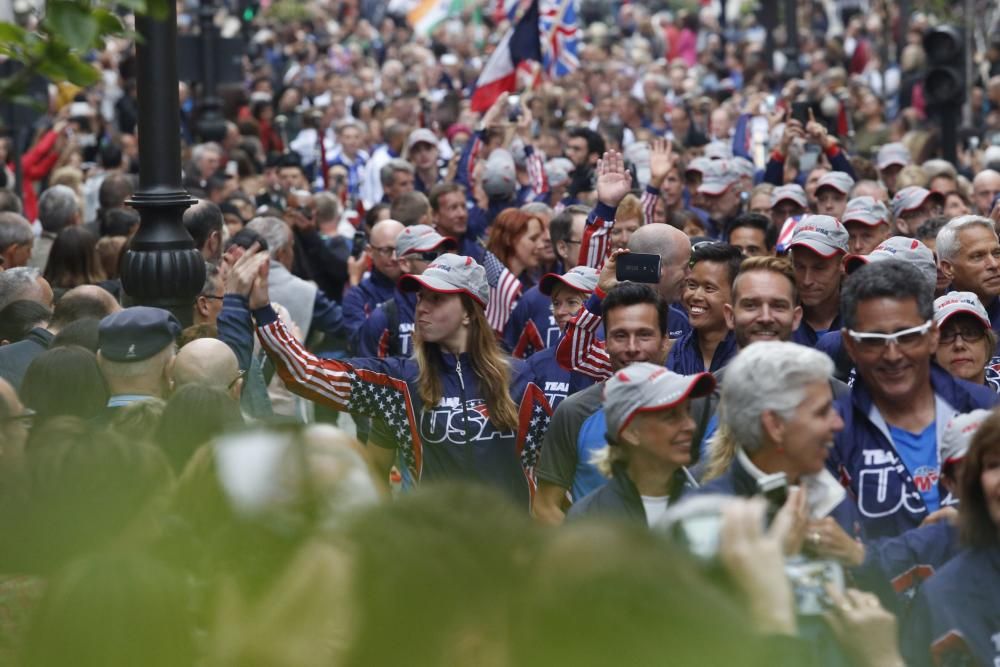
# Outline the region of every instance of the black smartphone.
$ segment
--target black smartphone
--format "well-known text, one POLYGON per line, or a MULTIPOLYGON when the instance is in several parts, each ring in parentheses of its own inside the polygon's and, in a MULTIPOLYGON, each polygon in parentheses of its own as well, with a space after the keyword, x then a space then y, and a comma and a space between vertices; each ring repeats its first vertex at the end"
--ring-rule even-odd
POLYGON ((792 102, 791 109, 791 119, 799 121, 804 127, 809 121, 809 110, 811 106, 809 102, 803 101, 792 102))
POLYGON ((658 254, 627 253, 617 257, 616 275, 617 281, 627 281, 656 284, 660 281, 661 263, 661 258, 658 254))
POLYGON ((352 243, 351 254, 357 260, 365 250, 367 239, 366 233, 362 230, 357 230, 354 235, 352 243))

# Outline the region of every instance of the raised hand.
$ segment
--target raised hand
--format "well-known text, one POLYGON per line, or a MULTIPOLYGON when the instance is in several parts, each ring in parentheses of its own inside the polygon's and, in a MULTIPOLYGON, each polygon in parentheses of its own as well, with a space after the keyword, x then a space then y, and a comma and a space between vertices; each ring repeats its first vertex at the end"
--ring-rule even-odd
POLYGON ((650 185, 656 188, 660 188, 662 184, 675 164, 676 160, 672 150, 672 143, 662 138, 658 138, 653 141, 651 148, 650 161, 650 185))
POLYGON ((597 192, 599 201, 613 208, 617 208, 618 204, 631 190, 632 185, 630 173, 625 169, 623 156, 615 150, 605 152, 603 158, 597 161, 597 192))
POLYGON ((506 115, 508 104, 508 93, 505 92, 500 95, 489 109, 485 113, 482 118, 482 123, 484 128, 488 128, 497 127, 503 125, 506 120, 506 115))
MULTIPOLYGON (((270 303, 269 298, 268 279, 269 275, 269 261, 264 261, 259 264, 253 280, 251 290, 248 298, 250 310, 253 310, 264 307, 270 303)), ((267 253, 260 253, 266 256, 267 253)))

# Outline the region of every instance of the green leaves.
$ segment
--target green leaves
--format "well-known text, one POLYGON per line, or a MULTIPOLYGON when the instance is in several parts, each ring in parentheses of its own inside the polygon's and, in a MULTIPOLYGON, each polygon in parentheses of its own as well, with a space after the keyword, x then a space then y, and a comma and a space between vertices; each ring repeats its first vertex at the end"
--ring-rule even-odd
POLYGON ((80 3, 58 0, 50 0, 47 5, 44 24, 50 34, 57 36, 72 49, 83 51, 94 45, 99 33, 99 25, 97 19, 80 3))

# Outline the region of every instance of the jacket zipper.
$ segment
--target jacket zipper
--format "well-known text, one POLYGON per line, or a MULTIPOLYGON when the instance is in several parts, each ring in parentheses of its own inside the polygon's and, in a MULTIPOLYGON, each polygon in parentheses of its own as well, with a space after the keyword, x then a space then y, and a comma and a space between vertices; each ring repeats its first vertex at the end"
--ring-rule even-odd
POLYGON ((464 439, 466 443, 468 452, 465 456, 471 456, 471 448, 469 448, 468 425, 466 405, 466 394, 460 357, 456 354, 456 370, 458 377, 460 388, 460 399, 462 410, 464 439))

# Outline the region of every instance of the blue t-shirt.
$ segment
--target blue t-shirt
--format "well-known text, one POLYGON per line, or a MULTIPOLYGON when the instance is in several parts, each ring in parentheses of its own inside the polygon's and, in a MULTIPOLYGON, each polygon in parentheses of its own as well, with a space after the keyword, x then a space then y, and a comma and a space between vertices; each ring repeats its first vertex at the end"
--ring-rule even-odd
POLYGON ((940 508, 940 497, 938 484, 940 468, 937 444, 936 422, 932 422, 923 432, 917 434, 889 425, 889 431, 896 450, 912 476, 914 484, 920 493, 928 511, 933 512, 940 508))
POLYGON ((603 408, 600 408, 585 420, 580 428, 577 439, 577 465, 571 490, 573 501, 576 502, 605 484, 607 480, 591 462, 594 453, 607 445, 606 436, 607 428, 603 408))

